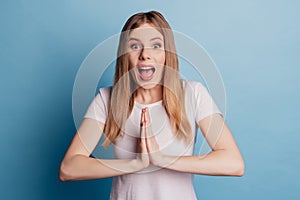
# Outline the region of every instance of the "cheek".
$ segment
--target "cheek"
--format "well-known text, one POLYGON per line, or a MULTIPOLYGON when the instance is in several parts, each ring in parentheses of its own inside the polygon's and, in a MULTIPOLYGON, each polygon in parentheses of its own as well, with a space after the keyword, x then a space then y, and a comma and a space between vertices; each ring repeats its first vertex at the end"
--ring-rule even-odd
POLYGON ((165 53, 163 53, 159 55, 157 61, 158 64, 163 65, 165 64, 165 53))
POLYGON ((130 66, 130 68, 134 67, 136 65, 138 58, 138 56, 134 53, 129 53, 128 55, 128 59, 130 66))
POLYGON ((161 60, 162 64, 165 64, 165 53, 162 58, 162 62, 161 60))

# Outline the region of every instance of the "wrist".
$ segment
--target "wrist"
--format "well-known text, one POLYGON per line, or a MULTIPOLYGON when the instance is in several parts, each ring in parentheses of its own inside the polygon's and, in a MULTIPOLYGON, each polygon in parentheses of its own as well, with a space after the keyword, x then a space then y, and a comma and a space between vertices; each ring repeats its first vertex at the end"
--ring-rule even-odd
POLYGON ((157 156, 157 159, 155 159, 155 163, 152 163, 158 167, 165 168, 169 168, 171 164, 172 165, 179 157, 177 156, 172 156, 159 153, 161 154, 157 156))
POLYGON ((153 154, 153 157, 152 164, 158 167, 161 167, 162 168, 166 166, 166 164, 167 156, 166 156, 163 154, 159 152, 157 152, 153 154))
POLYGON ((146 165, 139 159, 133 159, 131 162, 131 166, 133 170, 133 172, 137 172, 142 170, 148 166, 144 166, 146 165))
POLYGON ((132 172, 136 172, 141 170, 142 166, 141 168, 141 164, 138 159, 134 159, 130 161, 130 165, 132 170, 132 172))

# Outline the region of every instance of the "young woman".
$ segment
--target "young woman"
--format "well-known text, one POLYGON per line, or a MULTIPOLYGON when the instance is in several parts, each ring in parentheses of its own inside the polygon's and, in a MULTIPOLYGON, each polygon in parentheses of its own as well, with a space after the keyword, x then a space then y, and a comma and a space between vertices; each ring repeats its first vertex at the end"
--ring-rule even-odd
POLYGON ((214 175, 242 176, 244 172, 244 163, 240 152, 230 131, 224 122, 222 115, 204 86, 197 82, 181 80, 178 71, 178 61, 173 34, 169 25, 162 15, 155 11, 145 13, 138 13, 129 18, 124 26, 120 37, 114 82, 112 87, 101 89, 89 107, 81 124, 61 164, 60 171, 60 177, 61 181, 95 179, 107 177, 113 177, 113 183, 110 198, 114 200, 129 199, 181 200, 197 199, 192 184, 193 174, 214 175), (114 145, 115 159, 110 160, 106 159, 90 158, 91 154, 104 132, 104 146, 114 145), (211 148, 211 152, 204 155, 193 155, 194 141, 198 126, 211 148))

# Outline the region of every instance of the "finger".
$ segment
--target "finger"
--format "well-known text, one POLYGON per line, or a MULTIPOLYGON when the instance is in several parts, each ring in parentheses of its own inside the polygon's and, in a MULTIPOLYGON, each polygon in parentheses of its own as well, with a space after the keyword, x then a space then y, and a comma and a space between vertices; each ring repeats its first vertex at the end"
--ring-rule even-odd
POLYGON ((145 140, 147 148, 149 153, 151 152, 155 152, 159 150, 158 144, 152 130, 150 115, 149 110, 148 108, 144 108, 143 111, 143 116, 145 120, 145 140))
POLYGON ((151 148, 151 137, 152 133, 151 135, 152 130, 151 132, 150 120, 149 113, 147 108, 144 108, 143 111, 143 113, 145 121, 146 126, 145 129, 145 134, 146 142, 148 150, 152 149, 151 148))
POLYGON ((144 126, 143 125, 143 122, 145 122, 145 113, 144 109, 142 109, 140 123, 140 127, 144 126))
MULTIPOLYGON (((150 125, 146 126, 146 142, 147 148, 150 153, 155 153, 153 152, 159 151, 159 146, 156 139, 155 135, 153 133, 151 125, 149 122, 148 124, 150 124, 150 125)), ((149 112, 144 114, 146 115, 144 116, 147 116, 148 114, 148 118, 149 120, 149 112)))
POLYGON ((147 139, 150 139, 152 135, 153 135, 152 130, 150 119, 149 111, 148 108, 144 108, 144 114, 146 126, 146 135, 147 139))
POLYGON ((144 110, 142 110, 141 123, 140 121, 141 125, 141 129, 140 133, 141 141, 144 142, 145 142, 146 134, 146 125, 145 114, 144 110))
POLYGON ((153 134, 151 122, 149 110, 148 108, 145 108, 145 112, 146 128, 146 134, 147 138, 152 139, 150 138, 154 137, 154 134, 153 134))
POLYGON ((147 126, 151 125, 150 117, 148 108, 144 108, 145 118, 147 126))
POLYGON ((144 122, 145 128, 145 138, 146 146, 149 152, 153 151, 152 150, 151 137, 152 129, 150 125, 150 119, 149 115, 148 108, 143 108, 143 117, 145 124, 144 122))

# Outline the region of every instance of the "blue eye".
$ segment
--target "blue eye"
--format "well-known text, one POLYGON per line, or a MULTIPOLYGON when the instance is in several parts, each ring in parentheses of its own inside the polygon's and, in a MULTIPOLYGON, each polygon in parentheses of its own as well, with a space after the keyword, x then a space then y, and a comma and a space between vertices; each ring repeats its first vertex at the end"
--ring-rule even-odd
POLYGON ((155 45, 154 43, 153 48, 161 48, 162 45, 158 43, 156 44, 155 45))
POLYGON ((140 49, 141 47, 141 45, 137 44, 133 44, 129 47, 131 47, 131 49, 140 49))

